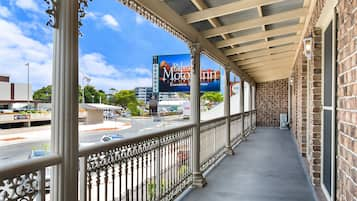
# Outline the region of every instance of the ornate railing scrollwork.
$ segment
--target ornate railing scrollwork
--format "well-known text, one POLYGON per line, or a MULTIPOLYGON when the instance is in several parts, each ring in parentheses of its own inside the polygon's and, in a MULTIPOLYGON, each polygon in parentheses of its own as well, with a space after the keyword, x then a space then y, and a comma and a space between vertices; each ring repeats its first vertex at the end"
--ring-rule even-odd
POLYGON ((35 199, 39 192, 39 174, 36 172, 33 172, 26 174, 12 178, 6 179, 7 180, 2 180, 0 184, 0 200, 13 201, 17 200, 26 201, 31 201, 35 199))
POLYGON ((47 10, 46 8, 46 13, 48 14, 49 18, 46 24, 48 26, 53 27, 51 28, 55 28, 59 27, 57 25, 57 13, 56 15, 57 8, 56 1, 54 0, 44 0, 45 2, 48 6, 47 10))
POLYGON ((86 15, 86 11, 85 11, 88 6, 88 1, 92 2, 92 0, 78 0, 78 32, 79 36, 83 36, 83 34, 80 30, 81 26, 83 25, 82 20, 86 15))

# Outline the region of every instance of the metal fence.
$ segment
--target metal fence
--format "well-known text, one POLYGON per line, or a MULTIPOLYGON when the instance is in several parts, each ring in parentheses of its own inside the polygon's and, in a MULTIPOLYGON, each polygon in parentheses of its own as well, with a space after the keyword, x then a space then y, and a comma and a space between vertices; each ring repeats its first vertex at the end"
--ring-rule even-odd
MULTIPOLYGON (((183 126, 138 137, 80 148, 79 153, 79 200, 83 201, 102 200, 120 201, 137 200, 173 200, 192 184, 192 142, 194 123, 183 126)), ((20 163, 0 167, 0 201, 8 201, 23 200, 30 201, 34 200, 39 201, 49 200, 50 187, 49 182, 51 167, 61 164, 61 157, 52 155, 41 158, 19 162, 20 163)), ((224 155, 226 135, 226 124, 227 116, 200 123, 200 157, 201 171, 205 171, 214 164, 224 155)), ((230 116, 231 128, 231 141, 232 145, 239 143, 242 137, 242 121, 247 132, 255 127, 256 111, 243 113, 230 116)))
POLYGON ((220 118, 209 120, 201 123, 200 130, 200 161, 201 171, 204 171, 208 169, 213 163, 219 159, 219 158, 223 153, 225 144, 226 124, 226 117, 220 117, 220 118))

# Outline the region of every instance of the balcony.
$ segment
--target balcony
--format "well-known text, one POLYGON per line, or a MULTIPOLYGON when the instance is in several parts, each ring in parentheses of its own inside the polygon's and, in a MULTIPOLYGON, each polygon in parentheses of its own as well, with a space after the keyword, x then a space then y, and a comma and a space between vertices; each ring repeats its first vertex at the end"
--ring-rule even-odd
MULTIPOLYGON (((199 154, 200 162, 195 161, 193 139, 195 125, 191 123, 183 126, 139 137, 84 147, 79 150, 79 173, 78 190, 79 200, 85 201, 98 200, 172 200, 176 198, 194 184, 193 166, 198 163, 202 172, 206 172, 217 165, 226 156, 226 134, 228 121, 231 131, 230 142, 237 147, 255 128, 256 111, 234 114, 228 118, 223 117, 200 123, 200 135, 201 141, 199 154)), ((59 156, 51 155, 39 159, 35 159, 1 167, 0 188, 0 200, 49 200, 50 196, 56 194, 55 188, 50 178, 46 176, 53 171, 50 167, 59 167, 63 162, 59 156)))
POLYGON ((182 200, 187 201, 207 201, 224 200, 259 201, 263 200, 268 201, 284 200, 295 201, 314 201, 313 191, 308 181, 301 162, 295 142, 290 134, 289 130, 280 130, 276 128, 257 128, 256 131, 234 149, 235 155, 226 157, 211 170, 207 175, 207 187, 200 189, 194 189, 187 194, 182 200))
POLYGON ((357 85, 356 81, 357 47, 356 26, 357 0, 247 0, 234 1, 198 0, 183 1, 175 0, 119 0, 126 6, 186 42, 190 49, 191 57, 190 92, 191 111, 190 122, 183 126, 139 137, 79 148, 78 134, 78 9, 81 18, 88 1, 80 0, 80 10, 77 1, 68 0, 48 1, 49 25, 54 28, 53 91, 52 101, 53 105, 52 121, 51 156, 0 166, 0 201, 29 200, 75 201, 130 200, 232 200, 284 200, 310 201, 316 198, 315 194, 322 192, 322 200, 357 201, 357 100, 357 85), (224 67, 224 116, 207 121, 200 121, 200 57, 202 52, 224 67), (230 115, 230 72, 240 77, 240 113, 230 115), (279 113, 287 113, 290 131, 256 126, 279 127, 279 113), (247 102, 248 110, 243 110, 247 102))

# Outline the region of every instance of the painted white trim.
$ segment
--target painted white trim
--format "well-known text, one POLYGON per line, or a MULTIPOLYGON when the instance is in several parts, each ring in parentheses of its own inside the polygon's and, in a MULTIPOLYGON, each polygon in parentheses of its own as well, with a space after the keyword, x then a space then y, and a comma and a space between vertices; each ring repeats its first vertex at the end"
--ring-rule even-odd
POLYGON ((325 28, 323 29, 327 28, 327 27, 329 23, 333 17, 335 13, 336 12, 333 12, 338 3, 338 0, 326 0, 324 4, 324 6, 322 10, 319 18, 316 24, 316 27, 325 28))
POLYGON ((328 26, 332 22, 332 68, 332 101, 331 106, 324 106, 324 85, 322 84, 322 102, 321 121, 321 143, 321 179, 321 184, 322 190, 327 200, 331 201, 335 199, 336 195, 335 188, 335 174, 336 170, 335 166, 336 162, 336 149, 335 151, 336 135, 335 127, 336 121, 336 97, 335 99, 336 91, 336 61, 336 31, 337 33, 336 24, 336 16, 335 8, 338 2, 337 0, 327 0, 324 8, 316 25, 322 29, 322 37, 321 35, 322 43, 322 79, 323 84, 324 82, 324 45, 324 34, 328 26), (328 110, 332 112, 331 123, 331 130, 332 134, 331 139, 331 196, 328 192, 324 184, 323 177, 323 171, 324 163, 323 165, 324 139, 324 130, 323 126, 324 122, 324 116, 323 111, 328 110))

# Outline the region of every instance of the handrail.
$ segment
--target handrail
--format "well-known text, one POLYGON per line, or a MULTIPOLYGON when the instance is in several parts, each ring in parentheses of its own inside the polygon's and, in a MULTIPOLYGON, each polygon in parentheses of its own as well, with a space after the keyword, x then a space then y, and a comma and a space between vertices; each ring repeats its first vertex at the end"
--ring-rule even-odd
POLYGON ((0 181, 9 178, 13 178, 17 176, 40 170, 41 169, 59 164, 62 162, 62 158, 58 155, 52 154, 53 155, 46 156, 39 158, 28 160, 20 161, 15 163, 11 163, 0 167, 0 181))
POLYGON ((223 120, 227 118, 227 116, 224 116, 220 117, 204 121, 200 122, 200 126, 205 126, 207 124, 213 123, 214 122, 223 120))
POLYGON ((242 113, 240 112, 241 113, 237 113, 230 115, 231 118, 240 117, 241 117, 242 113))
POLYGON ((100 152, 102 152, 107 151, 116 147, 124 146, 130 144, 135 143, 139 141, 144 141, 149 139, 163 136, 169 133, 171 133, 186 129, 192 128, 196 125, 192 123, 190 123, 183 126, 176 127, 171 129, 161 131, 157 131, 150 133, 146 135, 130 138, 125 139, 117 141, 113 141, 104 143, 96 144, 84 147, 80 147, 79 150, 79 157, 83 157, 100 152))

